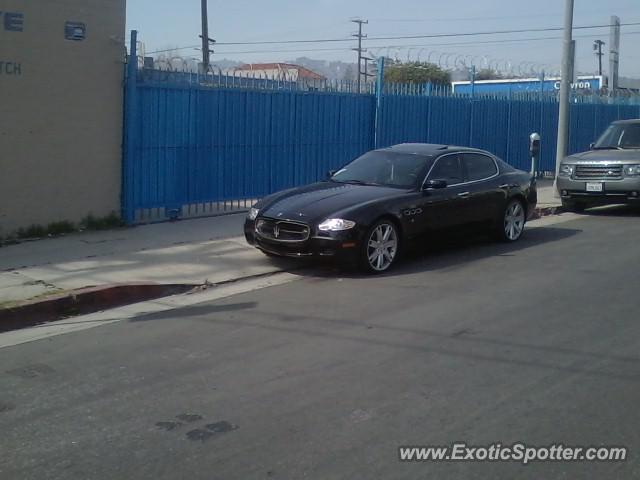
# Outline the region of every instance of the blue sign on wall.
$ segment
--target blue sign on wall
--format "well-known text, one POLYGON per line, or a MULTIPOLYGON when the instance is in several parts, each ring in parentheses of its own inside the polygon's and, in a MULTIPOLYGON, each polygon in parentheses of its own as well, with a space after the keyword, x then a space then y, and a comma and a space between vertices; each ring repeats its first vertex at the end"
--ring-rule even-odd
POLYGON ((6 12, 0 11, 1 22, 0 23, 0 29, 7 31, 18 32, 23 32, 24 28, 24 16, 22 13, 14 12, 6 12))
MULTIPOLYGON (((476 81, 474 87, 475 93, 482 94, 513 92, 538 92, 542 91, 547 92, 559 91, 560 87, 560 78, 550 78, 543 81, 536 79, 506 79, 482 81, 476 81)), ((571 84, 571 88, 576 91, 599 91, 603 86, 603 79, 599 76, 580 77, 575 82, 571 84)), ((465 82, 453 82, 452 84, 454 93, 467 94, 472 94, 471 82, 467 81, 465 82)))

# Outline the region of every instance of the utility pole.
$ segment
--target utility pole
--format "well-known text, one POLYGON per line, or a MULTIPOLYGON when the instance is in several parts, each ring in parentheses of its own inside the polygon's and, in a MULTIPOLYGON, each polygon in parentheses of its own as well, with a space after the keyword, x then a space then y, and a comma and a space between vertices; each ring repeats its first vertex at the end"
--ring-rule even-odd
POLYGON ((559 111, 555 176, 554 187, 554 195, 559 196, 557 189, 557 179, 561 162, 567 154, 568 144, 569 109, 571 73, 573 71, 572 58, 572 39, 574 0, 565 0, 565 18, 563 43, 562 67, 559 106, 559 111))
POLYGON ((605 42, 601 40, 595 40, 594 43, 593 47, 595 52, 597 52, 595 54, 598 58, 598 72, 599 76, 602 76, 602 59, 604 55, 602 49, 605 44, 605 42))
POLYGON ((611 16, 610 25, 609 60, 610 64, 609 71, 609 88, 610 94, 616 95, 615 94, 618 88, 619 80, 619 62, 620 40, 620 18, 616 16, 611 16))
POLYGON ((362 64, 364 51, 362 47, 362 40, 367 36, 362 34, 363 25, 368 24, 367 20, 358 19, 354 19, 350 22, 358 24, 358 33, 351 36, 358 38, 358 45, 357 49, 352 49, 358 52, 358 65, 357 88, 357 92, 361 93, 362 64))
POLYGON ((202 57, 203 73, 207 73, 209 69, 210 61, 210 54, 209 45, 210 41, 208 31, 208 9, 207 0, 201 0, 201 12, 202 30, 201 34, 202 44, 202 57))
POLYGON ((369 72, 369 62, 376 62, 376 59, 369 57, 365 56, 364 58, 363 56, 364 64, 364 69, 362 73, 363 74, 365 83, 368 83, 369 77, 373 77, 377 75, 370 73, 369 72))

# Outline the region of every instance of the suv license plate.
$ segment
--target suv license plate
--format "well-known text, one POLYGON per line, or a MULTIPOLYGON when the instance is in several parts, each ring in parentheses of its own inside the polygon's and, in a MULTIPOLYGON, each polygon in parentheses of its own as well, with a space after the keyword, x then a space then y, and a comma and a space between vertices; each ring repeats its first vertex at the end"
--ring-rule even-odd
POLYGON ((586 191, 589 192, 603 192, 603 183, 586 183, 586 191))

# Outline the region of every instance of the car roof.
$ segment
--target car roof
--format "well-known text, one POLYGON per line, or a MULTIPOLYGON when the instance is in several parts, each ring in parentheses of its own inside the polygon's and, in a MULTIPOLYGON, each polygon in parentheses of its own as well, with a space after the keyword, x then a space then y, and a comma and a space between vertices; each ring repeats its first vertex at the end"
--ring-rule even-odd
POLYGON ((421 143, 404 143, 402 144, 394 145, 386 148, 378 149, 381 151, 387 151, 425 156, 438 156, 447 153, 462 151, 483 152, 482 150, 472 148, 449 145, 421 143))
POLYGON ((629 119, 625 120, 622 120, 614 121, 613 124, 618 125, 638 124, 640 124, 640 119, 629 119))

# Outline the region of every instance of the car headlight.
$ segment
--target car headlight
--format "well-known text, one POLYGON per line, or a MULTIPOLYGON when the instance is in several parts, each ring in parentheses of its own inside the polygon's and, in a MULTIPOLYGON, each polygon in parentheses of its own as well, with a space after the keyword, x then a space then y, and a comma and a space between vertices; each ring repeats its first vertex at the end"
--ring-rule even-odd
POLYGON ((339 231, 348 230, 354 227, 357 224, 353 221, 336 218, 332 218, 324 221, 318 227, 320 231, 339 231))
POLYGON ((252 221, 256 219, 259 213, 259 209, 252 207, 249 211, 247 217, 248 215, 248 219, 252 221))
POLYGON ((573 165, 561 164, 559 172, 559 176, 568 177, 569 177, 573 174, 574 170, 574 166, 573 165))
POLYGON ((624 167, 624 171, 626 176, 640 176, 640 165, 628 165, 624 167))

